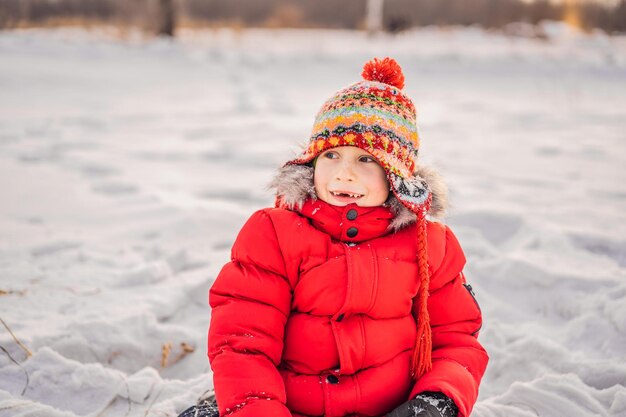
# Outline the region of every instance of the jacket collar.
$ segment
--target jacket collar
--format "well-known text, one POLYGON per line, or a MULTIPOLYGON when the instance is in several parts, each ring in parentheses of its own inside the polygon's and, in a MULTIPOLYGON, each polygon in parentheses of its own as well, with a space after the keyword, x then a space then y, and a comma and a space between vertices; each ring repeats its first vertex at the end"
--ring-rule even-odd
POLYGON ((328 234, 333 238, 340 241, 356 243, 383 236, 390 231, 390 224, 394 217, 393 213, 390 208, 382 206, 370 207, 361 207, 353 203, 345 206, 335 206, 318 199, 307 199, 298 211, 304 216, 310 219, 312 224, 318 229, 328 234))

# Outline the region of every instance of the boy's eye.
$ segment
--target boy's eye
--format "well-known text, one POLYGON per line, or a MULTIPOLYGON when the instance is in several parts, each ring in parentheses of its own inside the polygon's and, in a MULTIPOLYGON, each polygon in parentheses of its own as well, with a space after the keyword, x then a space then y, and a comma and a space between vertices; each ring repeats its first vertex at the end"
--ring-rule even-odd
POLYGON ((332 159, 336 159, 337 158, 337 154, 335 152, 329 151, 330 152, 326 152, 323 156, 326 158, 332 159))
POLYGON ((375 162, 375 159, 370 156, 364 155, 363 155, 358 159, 362 162, 375 162))

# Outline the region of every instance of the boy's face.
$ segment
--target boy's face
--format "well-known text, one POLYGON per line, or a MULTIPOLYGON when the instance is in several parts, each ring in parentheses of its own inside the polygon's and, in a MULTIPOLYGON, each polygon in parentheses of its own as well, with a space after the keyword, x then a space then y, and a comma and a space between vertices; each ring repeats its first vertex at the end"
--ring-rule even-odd
POLYGON ((380 166, 372 155, 358 147, 350 146, 343 146, 330 149, 320 154, 316 161, 314 173, 314 184, 316 193, 319 199, 332 205, 343 206, 353 203, 363 207, 380 206, 385 202, 389 194, 389 186, 384 169, 380 166))

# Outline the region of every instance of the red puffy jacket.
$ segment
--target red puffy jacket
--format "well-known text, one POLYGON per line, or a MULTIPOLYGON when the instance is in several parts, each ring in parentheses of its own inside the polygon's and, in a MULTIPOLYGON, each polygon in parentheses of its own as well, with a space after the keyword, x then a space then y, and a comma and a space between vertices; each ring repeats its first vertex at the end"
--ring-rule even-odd
POLYGON ((481 313, 462 274, 465 258, 456 238, 446 225, 429 221, 427 225, 430 289, 428 304, 433 344, 432 369, 416 381, 411 380, 409 366, 416 335, 416 323, 412 305, 418 289, 415 224, 394 232, 388 231, 393 214, 385 207, 333 206, 319 200, 308 200, 299 212, 277 208, 260 210, 252 215, 240 232, 232 249, 232 260, 225 265, 210 290, 212 313, 208 342, 208 353, 214 376, 214 386, 221 416, 233 413, 240 417, 317 416, 381 416, 423 391, 442 392, 454 400, 461 417, 468 416, 475 402, 488 357, 476 338, 482 322, 481 313), (347 236, 350 228, 356 228, 356 237, 347 236))

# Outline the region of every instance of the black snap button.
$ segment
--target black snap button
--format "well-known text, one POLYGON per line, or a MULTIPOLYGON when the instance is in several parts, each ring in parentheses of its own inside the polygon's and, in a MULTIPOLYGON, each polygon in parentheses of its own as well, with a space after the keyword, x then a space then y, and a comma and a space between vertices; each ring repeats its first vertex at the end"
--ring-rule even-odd
POLYGON ((345 315, 346 314, 342 313, 338 316, 337 317, 336 321, 339 322, 341 322, 343 319, 345 315))
POLYGON ((358 233, 358 229, 355 227, 350 227, 347 231, 347 236, 351 238, 355 237, 358 233))
POLYGON ((339 382, 339 378, 336 376, 331 374, 327 376, 327 382, 331 384, 337 384, 339 382))
POLYGON ((351 209, 347 212, 346 216, 348 220, 354 220, 357 218, 358 214, 356 210, 355 209, 351 209))

